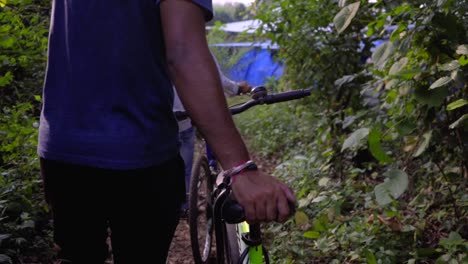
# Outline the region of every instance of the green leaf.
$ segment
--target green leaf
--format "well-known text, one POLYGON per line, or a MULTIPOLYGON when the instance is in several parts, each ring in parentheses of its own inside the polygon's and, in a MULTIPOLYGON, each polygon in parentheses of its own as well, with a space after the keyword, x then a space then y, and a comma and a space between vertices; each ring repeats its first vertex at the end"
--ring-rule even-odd
POLYGON ((391 74, 390 73, 389 77, 400 78, 406 80, 410 80, 414 77, 424 72, 424 70, 420 69, 412 69, 410 70, 404 70, 397 73, 391 74))
POLYGON ((468 104, 468 101, 464 99, 461 99, 457 100, 451 103, 447 106, 447 110, 450 111, 454 110, 455 109, 459 108, 468 104))
POLYGON ((377 47, 375 51, 373 52, 372 57, 371 57, 374 64, 380 71, 384 69, 383 68, 385 64, 389 57, 393 54, 394 48, 393 43, 389 41, 377 47))
POLYGON ((301 226, 308 223, 309 222, 309 218, 308 217, 305 213, 301 211, 297 211, 295 214, 295 221, 297 226, 301 226))
POLYGON ((459 233, 452 231, 451 233, 450 231, 449 237, 440 239, 439 244, 439 245, 443 246, 447 248, 451 246, 462 245, 465 240, 463 239, 459 233))
POLYGON ((407 64, 409 60, 407 57, 405 57, 401 59, 393 64, 390 69, 389 72, 390 75, 394 75, 400 72, 407 64))
POLYGON ((400 122, 397 126, 397 130, 400 135, 407 135, 409 134, 416 129, 416 123, 414 119, 412 119, 408 118, 400 122))
POLYGON ((0 7, 2 7, 2 8, 6 6, 7 2, 7 0, 0 0, 0 7))
POLYGON ((366 250, 365 256, 366 256, 367 263, 370 264, 377 264, 377 261, 375 256, 373 252, 369 250, 366 250))
POLYGON ((0 87, 3 87, 11 83, 12 80, 13 82, 13 78, 14 78, 11 72, 9 70, 8 73, 7 71, 3 77, 0 77, 0 87))
POLYGON ((446 76, 444 76, 435 81, 429 88, 430 90, 433 89, 445 86, 446 85, 452 81, 452 79, 450 77, 446 76))
POLYGON ((339 33, 343 32, 349 25, 356 14, 359 8, 360 4, 360 2, 355 2, 345 7, 334 17, 333 22, 338 32, 339 33))
POLYGON ((452 129, 456 128, 466 120, 468 120, 468 114, 465 114, 449 126, 450 129, 452 129))
POLYGON ((341 150, 342 152, 347 149, 359 146, 361 144, 361 140, 367 137, 369 133, 369 129, 367 128, 360 128, 351 134, 344 142, 341 150))
POLYGON ((16 40, 12 37, 7 37, 9 38, 4 38, 4 39, 0 41, 0 46, 5 48, 9 48, 13 47, 14 43, 15 45, 16 40))
POLYGON ((444 5, 447 1, 448 0, 438 0, 437 2, 437 6, 440 7, 444 5))
POLYGON ((432 131, 428 131, 430 132, 426 132, 423 136, 424 140, 423 141, 419 146, 417 150, 413 155, 413 157, 419 157, 427 148, 429 146, 430 140, 432 136, 432 131))
POLYGON ((468 44, 463 44, 465 45, 461 45, 457 47, 456 53, 460 55, 468 55, 468 44))
POLYGON ((440 106, 444 101, 446 97, 449 93, 449 91, 447 87, 443 87, 438 89, 429 90, 422 86, 420 86, 415 89, 415 91, 414 95, 417 100, 424 104, 435 107, 440 106))
POLYGON ((352 82, 355 78, 355 75, 346 75, 342 77, 341 78, 336 80, 334 83, 338 88, 340 88, 345 84, 352 82))
POLYGON ((394 30, 391 34, 390 39, 391 41, 395 41, 399 39, 400 38, 400 34, 405 30, 406 30, 407 26, 406 24, 399 24, 397 28, 397 29, 394 30))
POLYGON ((459 59, 459 62, 461 66, 464 66, 468 64, 468 59, 465 55, 463 57, 462 55, 459 59))
POLYGON ((303 236, 307 238, 316 239, 320 237, 320 233, 316 231, 308 231, 304 233, 303 236))
POLYGON ((374 191, 378 204, 382 206, 386 205, 392 202, 393 199, 396 199, 404 193, 408 186, 408 176, 405 172, 400 170, 395 169, 388 171, 384 174, 387 177, 383 183, 379 184, 375 187, 374 191))
POLYGON ((390 162, 392 161, 391 157, 386 154, 381 145, 381 134, 380 130, 372 129, 369 134, 368 138, 369 148, 371 153, 375 158, 381 162, 386 163, 390 162))
POLYGON ((330 178, 326 177, 324 177, 320 179, 318 183, 318 185, 323 187, 327 186, 330 181, 330 178))
POLYGON ((454 60, 452 61, 439 66, 439 70, 444 71, 452 71, 458 69, 460 66, 460 62, 458 60, 454 60))

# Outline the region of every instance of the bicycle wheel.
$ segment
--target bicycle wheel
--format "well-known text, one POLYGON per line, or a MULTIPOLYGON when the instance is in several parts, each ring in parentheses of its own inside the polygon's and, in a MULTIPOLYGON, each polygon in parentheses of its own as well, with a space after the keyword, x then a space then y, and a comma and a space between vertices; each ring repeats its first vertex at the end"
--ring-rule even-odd
POLYGON ((241 238, 237 231, 237 225, 235 224, 225 224, 225 257, 226 263, 231 264, 237 264, 239 260, 241 252, 240 251, 239 246, 241 242, 241 238))
POLYGON ((212 205, 211 194, 213 190, 213 178, 209 167, 207 158, 204 156, 198 156, 195 161, 192 170, 189 193, 189 219, 190 235, 192 251, 195 263, 200 264, 204 264, 209 262, 210 258, 213 241, 213 226, 212 205))

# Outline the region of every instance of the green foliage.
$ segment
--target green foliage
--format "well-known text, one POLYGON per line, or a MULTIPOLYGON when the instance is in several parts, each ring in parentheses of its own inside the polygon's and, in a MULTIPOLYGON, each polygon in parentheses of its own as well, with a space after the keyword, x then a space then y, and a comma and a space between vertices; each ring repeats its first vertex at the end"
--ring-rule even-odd
POLYGON ((250 19, 251 15, 248 9, 244 4, 240 3, 227 3, 223 5, 215 4, 213 7, 214 15, 214 19, 207 24, 212 25, 217 22, 226 23, 244 20, 250 19))
POLYGON ((39 173, 39 162, 36 152, 39 105, 45 67, 50 1, 38 0, 0 0, 0 141, 0 263, 51 263, 51 229, 48 212, 43 198, 42 183, 39 173))
POLYGON ((275 173, 293 188, 299 200, 299 210, 295 218, 283 225, 270 225, 267 234, 271 234, 271 251, 275 263, 464 263, 468 260, 466 219, 468 219, 466 185, 468 174, 468 77, 468 16, 468 1, 379 1, 372 3, 365 1, 317 1, 280 0, 276 1, 262 1, 256 11, 266 31, 259 31, 260 37, 268 37, 281 46, 279 55, 286 63, 286 71, 278 90, 315 87, 310 99, 260 108, 235 120, 255 150, 280 161, 275 173), (384 40, 383 44, 374 49, 372 43, 376 40, 384 40))
POLYGON ((42 82, 45 69, 49 14, 50 7, 50 2, 43 0, 30 0, 26 1, 14 0, 3 1, 7 4, 0 8, 0 51, 1 49, 0 58, 0 106, 15 104, 19 100, 23 102, 32 101, 32 95, 36 95, 41 94, 42 82))
POLYGON ((16 261, 26 261, 30 258, 35 261, 39 260, 46 261, 51 255, 50 249, 51 241, 51 229, 48 218, 46 205, 44 204, 38 165, 39 163, 36 152, 38 121, 33 117, 34 107, 28 103, 23 103, 11 108, 4 108, 0 117, 0 151, 2 158, 0 165, 0 254, 4 254, 16 261))

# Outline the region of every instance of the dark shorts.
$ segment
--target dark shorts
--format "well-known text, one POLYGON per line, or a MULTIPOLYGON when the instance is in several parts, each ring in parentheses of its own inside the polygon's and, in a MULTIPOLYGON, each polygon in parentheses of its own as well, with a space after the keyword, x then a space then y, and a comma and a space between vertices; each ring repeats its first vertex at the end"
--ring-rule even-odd
POLYGON ((115 264, 155 263, 164 264, 171 241, 179 220, 179 212, 180 206, 185 197, 184 174, 184 164, 182 159, 178 156, 160 165, 136 170, 109 170, 76 165, 41 159, 41 172, 44 180, 46 200, 52 208, 54 229, 54 240, 61 249, 58 254, 58 258, 72 263, 103 264, 108 254, 108 247, 106 240, 110 228, 113 254, 115 264))

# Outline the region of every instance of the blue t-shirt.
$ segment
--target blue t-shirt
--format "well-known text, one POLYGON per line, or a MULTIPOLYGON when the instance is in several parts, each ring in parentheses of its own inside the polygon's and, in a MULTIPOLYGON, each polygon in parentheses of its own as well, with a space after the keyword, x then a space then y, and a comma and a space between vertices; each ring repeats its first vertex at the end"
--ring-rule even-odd
MULTIPOLYGON (((173 100, 173 91, 167 68, 158 1, 150 0, 54 0, 53 5, 49 38, 48 61, 43 96, 43 107, 40 121, 38 154, 43 158, 87 166, 115 169, 132 169, 148 167, 159 164, 175 156, 178 151, 178 128, 172 112, 173 100)), ((211 15, 211 0, 191 0, 207 11, 207 20, 211 15)))

